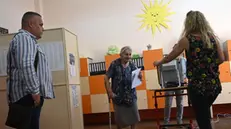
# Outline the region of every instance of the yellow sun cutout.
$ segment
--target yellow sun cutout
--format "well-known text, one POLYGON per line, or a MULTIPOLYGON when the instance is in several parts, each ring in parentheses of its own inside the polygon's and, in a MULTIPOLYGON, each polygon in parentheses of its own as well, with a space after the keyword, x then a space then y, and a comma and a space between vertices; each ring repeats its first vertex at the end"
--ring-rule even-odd
POLYGON ((154 0, 154 3, 150 2, 152 1, 150 0, 149 5, 149 6, 142 1, 141 1, 144 6, 145 9, 142 9, 144 13, 144 14, 137 15, 137 17, 142 18, 143 18, 142 23, 142 24, 139 29, 143 29, 145 26, 147 31, 151 29, 153 37, 156 31, 156 27, 161 33, 161 26, 167 29, 169 28, 169 27, 166 22, 170 22, 171 21, 167 19, 167 17, 175 13, 173 12, 169 12, 169 10, 168 6, 171 2, 171 0, 166 4, 163 3, 163 0, 160 1, 162 2, 158 2, 158 0, 154 0))

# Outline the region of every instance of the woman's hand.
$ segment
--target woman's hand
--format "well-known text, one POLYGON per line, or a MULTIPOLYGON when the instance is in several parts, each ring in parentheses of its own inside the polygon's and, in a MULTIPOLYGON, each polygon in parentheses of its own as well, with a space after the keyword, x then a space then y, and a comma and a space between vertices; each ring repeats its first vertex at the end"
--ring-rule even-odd
POLYGON ((153 67, 156 67, 160 65, 160 61, 154 61, 153 65, 155 66, 153 67))
POLYGON ((108 93, 109 95, 110 100, 111 99, 115 97, 113 96, 115 96, 113 92, 112 91, 108 93))
POLYGON ((107 89, 109 99, 113 99, 115 96, 115 95, 110 87, 109 89, 107 89))
POLYGON ((188 79, 186 78, 184 78, 184 85, 187 86, 188 84, 188 79))
POLYGON ((143 77, 141 70, 138 76, 139 79, 142 80, 142 75, 143 77))

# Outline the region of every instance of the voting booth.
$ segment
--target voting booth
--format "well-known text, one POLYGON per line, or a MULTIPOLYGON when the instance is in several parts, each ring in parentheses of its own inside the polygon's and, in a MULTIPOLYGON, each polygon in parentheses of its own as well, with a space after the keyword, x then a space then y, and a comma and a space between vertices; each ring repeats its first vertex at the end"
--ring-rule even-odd
MULTIPOLYGON (((38 42, 43 50, 46 54, 52 71, 54 90, 56 98, 51 100, 45 100, 43 108, 41 114, 41 122, 40 120, 41 129, 84 129, 83 120, 82 105, 80 85, 80 69, 78 47, 77 36, 69 31, 62 28, 57 29, 53 29, 45 30, 42 37, 38 42)), ((8 110, 6 88, 6 57, 8 49, 9 44, 14 34, 0 36, 0 106, 0 129, 5 129, 5 121, 7 116, 8 110)))
POLYGON ((186 65, 183 58, 177 58, 179 59, 174 59, 174 60, 168 63, 164 64, 162 64, 162 65, 158 67, 158 78, 159 76, 158 80, 161 87, 162 88, 168 88, 172 87, 183 86, 184 80, 184 72, 183 67, 187 67, 182 65, 186 65))

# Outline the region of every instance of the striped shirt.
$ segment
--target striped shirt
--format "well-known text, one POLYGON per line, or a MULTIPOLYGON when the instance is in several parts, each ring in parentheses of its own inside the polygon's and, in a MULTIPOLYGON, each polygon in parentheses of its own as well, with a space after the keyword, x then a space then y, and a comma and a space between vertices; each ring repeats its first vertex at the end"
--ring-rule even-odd
POLYGON ((7 72, 8 76, 7 83, 8 94, 9 92, 9 79, 11 82, 11 92, 10 94, 11 98, 11 102, 15 102, 22 98, 23 97, 29 94, 39 94, 45 98, 50 99, 55 98, 54 93, 50 68, 48 64, 47 58, 45 54, 42 50, 39 44, 37 44, 36 37, 27 31, 22 29, 13 37, 13 38, 10 44, 9 49, 7 56, 7 72), (38 58, 37 69, 35 69, 34 63, 36 54, 38 54, 38 58))

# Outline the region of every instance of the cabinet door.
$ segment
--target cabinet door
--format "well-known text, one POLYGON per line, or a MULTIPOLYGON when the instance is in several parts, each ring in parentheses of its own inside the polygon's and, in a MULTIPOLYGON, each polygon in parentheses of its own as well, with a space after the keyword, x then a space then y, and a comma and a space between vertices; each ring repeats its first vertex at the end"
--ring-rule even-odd
MULTIPOLYGON (((109 112, 109 105, 108 98, 107 94, 94 94, 96 95, 91 95, 91 101, 92 113, 102 113, 109 112)), ((111 102, 110 105, 110 110, 113 111, 113 107, 111 102)))
POLYGON ((227 61, 223 63, 219 66, 220 75, 219 78, 220 76, 220 80, 223 84, 224 81, 224 83, 231 82, 230 67, 230 63, 231 62, 227 61))
POLYGON ((159 60, 161 60, 163 57, 163 50, 161 49, 157 49, 153 50, 143 51, 144 68, 146 70, 148 70, 157 69, 153 66, 153 62, 159 60))
POLYGON ((215 101, 214 104, 226 104, 231 103, 231 98, 230 100, 231 96, 231 83, 222 83, 222 91, 220 95, 219 93, 219 95, 215 101))
POLYGON ((137 93, 137 99, 138 97, 137 103, 139 111, 141 109, 148 109, 147 95, 146 90, 138 90, 137 93))
POLYGON ((111 62, 120 57, 120 55, 118 54, 114 54, 116 55, 106 55, 105 57, 105 61, 106 69, 107 71, 109 67, 111 63, 111 62))
MULTIPOLYGON (((145 75, 146 83, 147 94, 148 104, 148 109, 152 109, 155 108, 154 105, 155 104, 153 96, 154 95, 154 91, 152 90, 156 89, 160 89, 161 88, 158 81, 158 77, 157 70, 155 69, 151 70, 146 70, 144 71, 145 75)), ((165 99, 162 97, 163 98, 158 98, 157 100, 158 104, 158 108, 163 108, 165 103, 165 99)), ((162 94, 164 94, 163 92, 162 94)))
POLYGON ((80 80, 81 92, 82 95, 90 95, 90 90, 89 81, 89 77, 80 77, 80 80))
POLYGON ((144 73, 145 73, 146 85, 147 90, 158 89, 160 89, 161 88, 158 81, 158 77, 157 70, 153 70, 155 69, 151 70, 145 70, 144 73))
POLYGON ((80 58, 80 77, 85 77, 90 76, 89 70, 89 66, 88 59, 86 58, 80 58))
POLYGON ((90 94, 106 94, 106 91, 104 83, 104 75, 98 75, 94 76, 89 76, 89 80, 90 94))
POLYGON ((88 114, 92 113, 91 100, 91 96, 89 95, 82 95, 82 106, 83 112, 84 114, 88 114))

